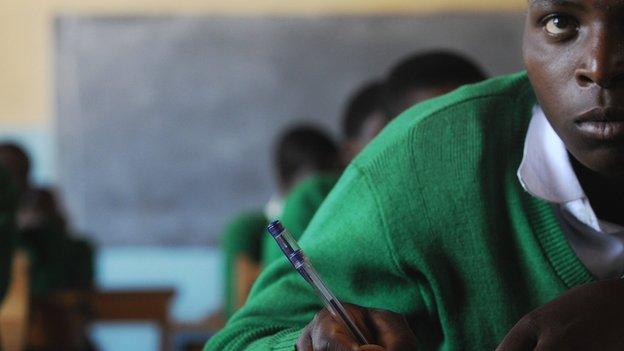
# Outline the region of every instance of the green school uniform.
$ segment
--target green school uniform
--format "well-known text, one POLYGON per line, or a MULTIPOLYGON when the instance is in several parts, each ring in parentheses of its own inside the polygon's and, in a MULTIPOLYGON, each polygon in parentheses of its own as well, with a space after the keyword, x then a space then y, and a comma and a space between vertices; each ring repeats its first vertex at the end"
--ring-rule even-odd
POLYGON ((237 256, 244 254, 254 261, 260 262, 261 245, 261 241, 266 232, 267 219, 262 212, 243 213, 236 217, 228 224, 224 233, 221 239, 221 246, 223 251, 224 257, 225 296, 224 311, 227 317, 231 316, 236 310, 236 305, 235 296, 237 296, 236 288, 235 265, 237 256))
POLYGON ((95 278, 95 271, 94 267, 95 263, 94 248, 91 242, 83 238, 68 237, 66 241, 67 253, 64 264, 66 268, 66 273, 67 277, 65 283, 65 287, 71 289, 88 289, 93 287, 95 278))
MULTIPOLYGON (((523 315, 558 296, 571 287, 595 280, 571 249, 549 204, 526 193, 518 182, 516 172, 522 158, 524 139, 536 100, 526 74, 520 73, 462 88, 452 93, 417 105, 392 122, 350 165, 317 213, 303 235, 300 244, 327 283, 341 300, 367 307, 386 309, 405 315, 420 343, 419 350, 493 350, 511 328, 523 315)), ((323 306, 311 288, 285 261, 277 260, 265 269, 256 283, 246 306, 233 317, 225 328, 208 342, 205 350, 291 350, 302 330, 323 306)))
MULTIPOLYGON (((322 203, 338 180, 339 175, 332 173, 319 173, 311 176, 302 181, 291 190, 286 198, 284 208, 280 219, 295 239, 299 239, 312 218, 322 203)), ((282 257, 286 260, 281 251, 271 236, 267 234, 263 239, 262 263, 267 265, 276 259, 282 257)))

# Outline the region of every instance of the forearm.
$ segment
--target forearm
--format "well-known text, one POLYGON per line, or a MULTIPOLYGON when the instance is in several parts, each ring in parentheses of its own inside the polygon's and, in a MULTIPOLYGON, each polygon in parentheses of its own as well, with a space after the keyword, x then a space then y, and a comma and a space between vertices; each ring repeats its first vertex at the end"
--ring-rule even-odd
POLYGON ((307 323, 321 306, 313 291, 308 287, 303 279, 296 274, 286 262, 278 263, 268 266, 252 290, 248 303, 230 319, 224 329, 210 339, 205 349, 206 351, 237 350, 260 350, 279 349, 290 342, 290 350, 292 350, 299 332, 307 323))

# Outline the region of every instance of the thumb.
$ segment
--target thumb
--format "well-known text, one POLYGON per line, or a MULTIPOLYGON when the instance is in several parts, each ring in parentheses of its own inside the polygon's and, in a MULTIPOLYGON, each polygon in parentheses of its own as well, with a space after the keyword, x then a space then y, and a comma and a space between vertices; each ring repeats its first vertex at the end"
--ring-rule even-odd
POLYGON ((416 337, 404 316, 390 311, 382 310, 371 310, 369 314, 370 321, 375 327, 378 337, 377 341, 388 350, 401 350, 416 349, 417 345, 416 337))

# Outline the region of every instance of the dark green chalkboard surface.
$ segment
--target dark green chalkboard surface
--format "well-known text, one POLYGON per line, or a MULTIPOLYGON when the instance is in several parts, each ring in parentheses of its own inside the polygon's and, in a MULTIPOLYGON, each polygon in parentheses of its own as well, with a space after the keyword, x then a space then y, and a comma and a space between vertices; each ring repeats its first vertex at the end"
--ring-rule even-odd
POLYGON ((214 243, 225 221, 240 210, 262 206, 274 190, 270 165, 272 140, 282 128, 300 120, 315 121, 334 133, 338 133, 338 120, 344 99, 358 84, 383 74, 391 62, 415 50, 435 48, 452 48, 466 53, 481 63, 491 75, 521 70, 520 50, 523 15, 519 13, 493 14, 442 14, 422 16, 366 17, 221 17, 199 16, 145 17, 110 17, 58 16, 55 22, 55 67, 57 160, 63 195, 79 230, 91 234, 98 243, 105 245, 190 245, 214 243))

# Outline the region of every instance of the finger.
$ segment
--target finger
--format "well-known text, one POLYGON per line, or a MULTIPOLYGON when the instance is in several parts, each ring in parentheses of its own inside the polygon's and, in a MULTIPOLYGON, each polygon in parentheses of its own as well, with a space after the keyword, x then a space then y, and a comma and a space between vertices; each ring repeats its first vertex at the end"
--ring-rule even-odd
POLYGON ((378 338, 377 342, 388 350, 398 350, 415 349, 417 346, 417 340, 407 321, 403 315, 385 310, 371 310, 369 314, 370 323, 373 325, 377 332, 378 338))
POLYGON ((581 350, 596 350, 602 348, 589 347, 579 340, 574 340, 574 338, 569 335, 563 334, 556 331, 551 330, 547 330, 540 333, 536 340, 536 345, 533 351, 567 350, 572 350, 576 349, 581 350))
POLYGON ((310 323, 303 331, 302 333, 297 340, 296 345, 296 350, 299 351, 313 351, 312 342, 310 332, 310 323))
POLYGON ((332 319, 332 323, 324 323, 322 328, 314 328, 311 333, 312 349, 315 351, 356 351, 359 349, 359 345, 343 327, 343 326, 332 319))
POLYGON ((369 311, 358 306, 349 304, 344 304, 357 327, 363 335, 369 342, 374 341, 374 336, 369 328, 367 324, 367 315, 369 311))
POLYGON ((345 336, 333 336, 335 337, 328 338, 321 340, 313 340, 313 351, 359 351, 359 345, 351 340, 345 336))
POLYGON ((496 350, 497 351, 519 351, 534 350, 537 344, 538 339, 538 335, 532 323, 526 319, 522 319, 510 330, 496 350))
POLYGON ((569 350, 572 348, 564 348, 558 347, 556 342, 554 341, 556 340, 549 339, 545 339, 540 337, 540 338, 536 344, 535 348, 531 349, 533 351, 541 351, 562 350, 569 350))

